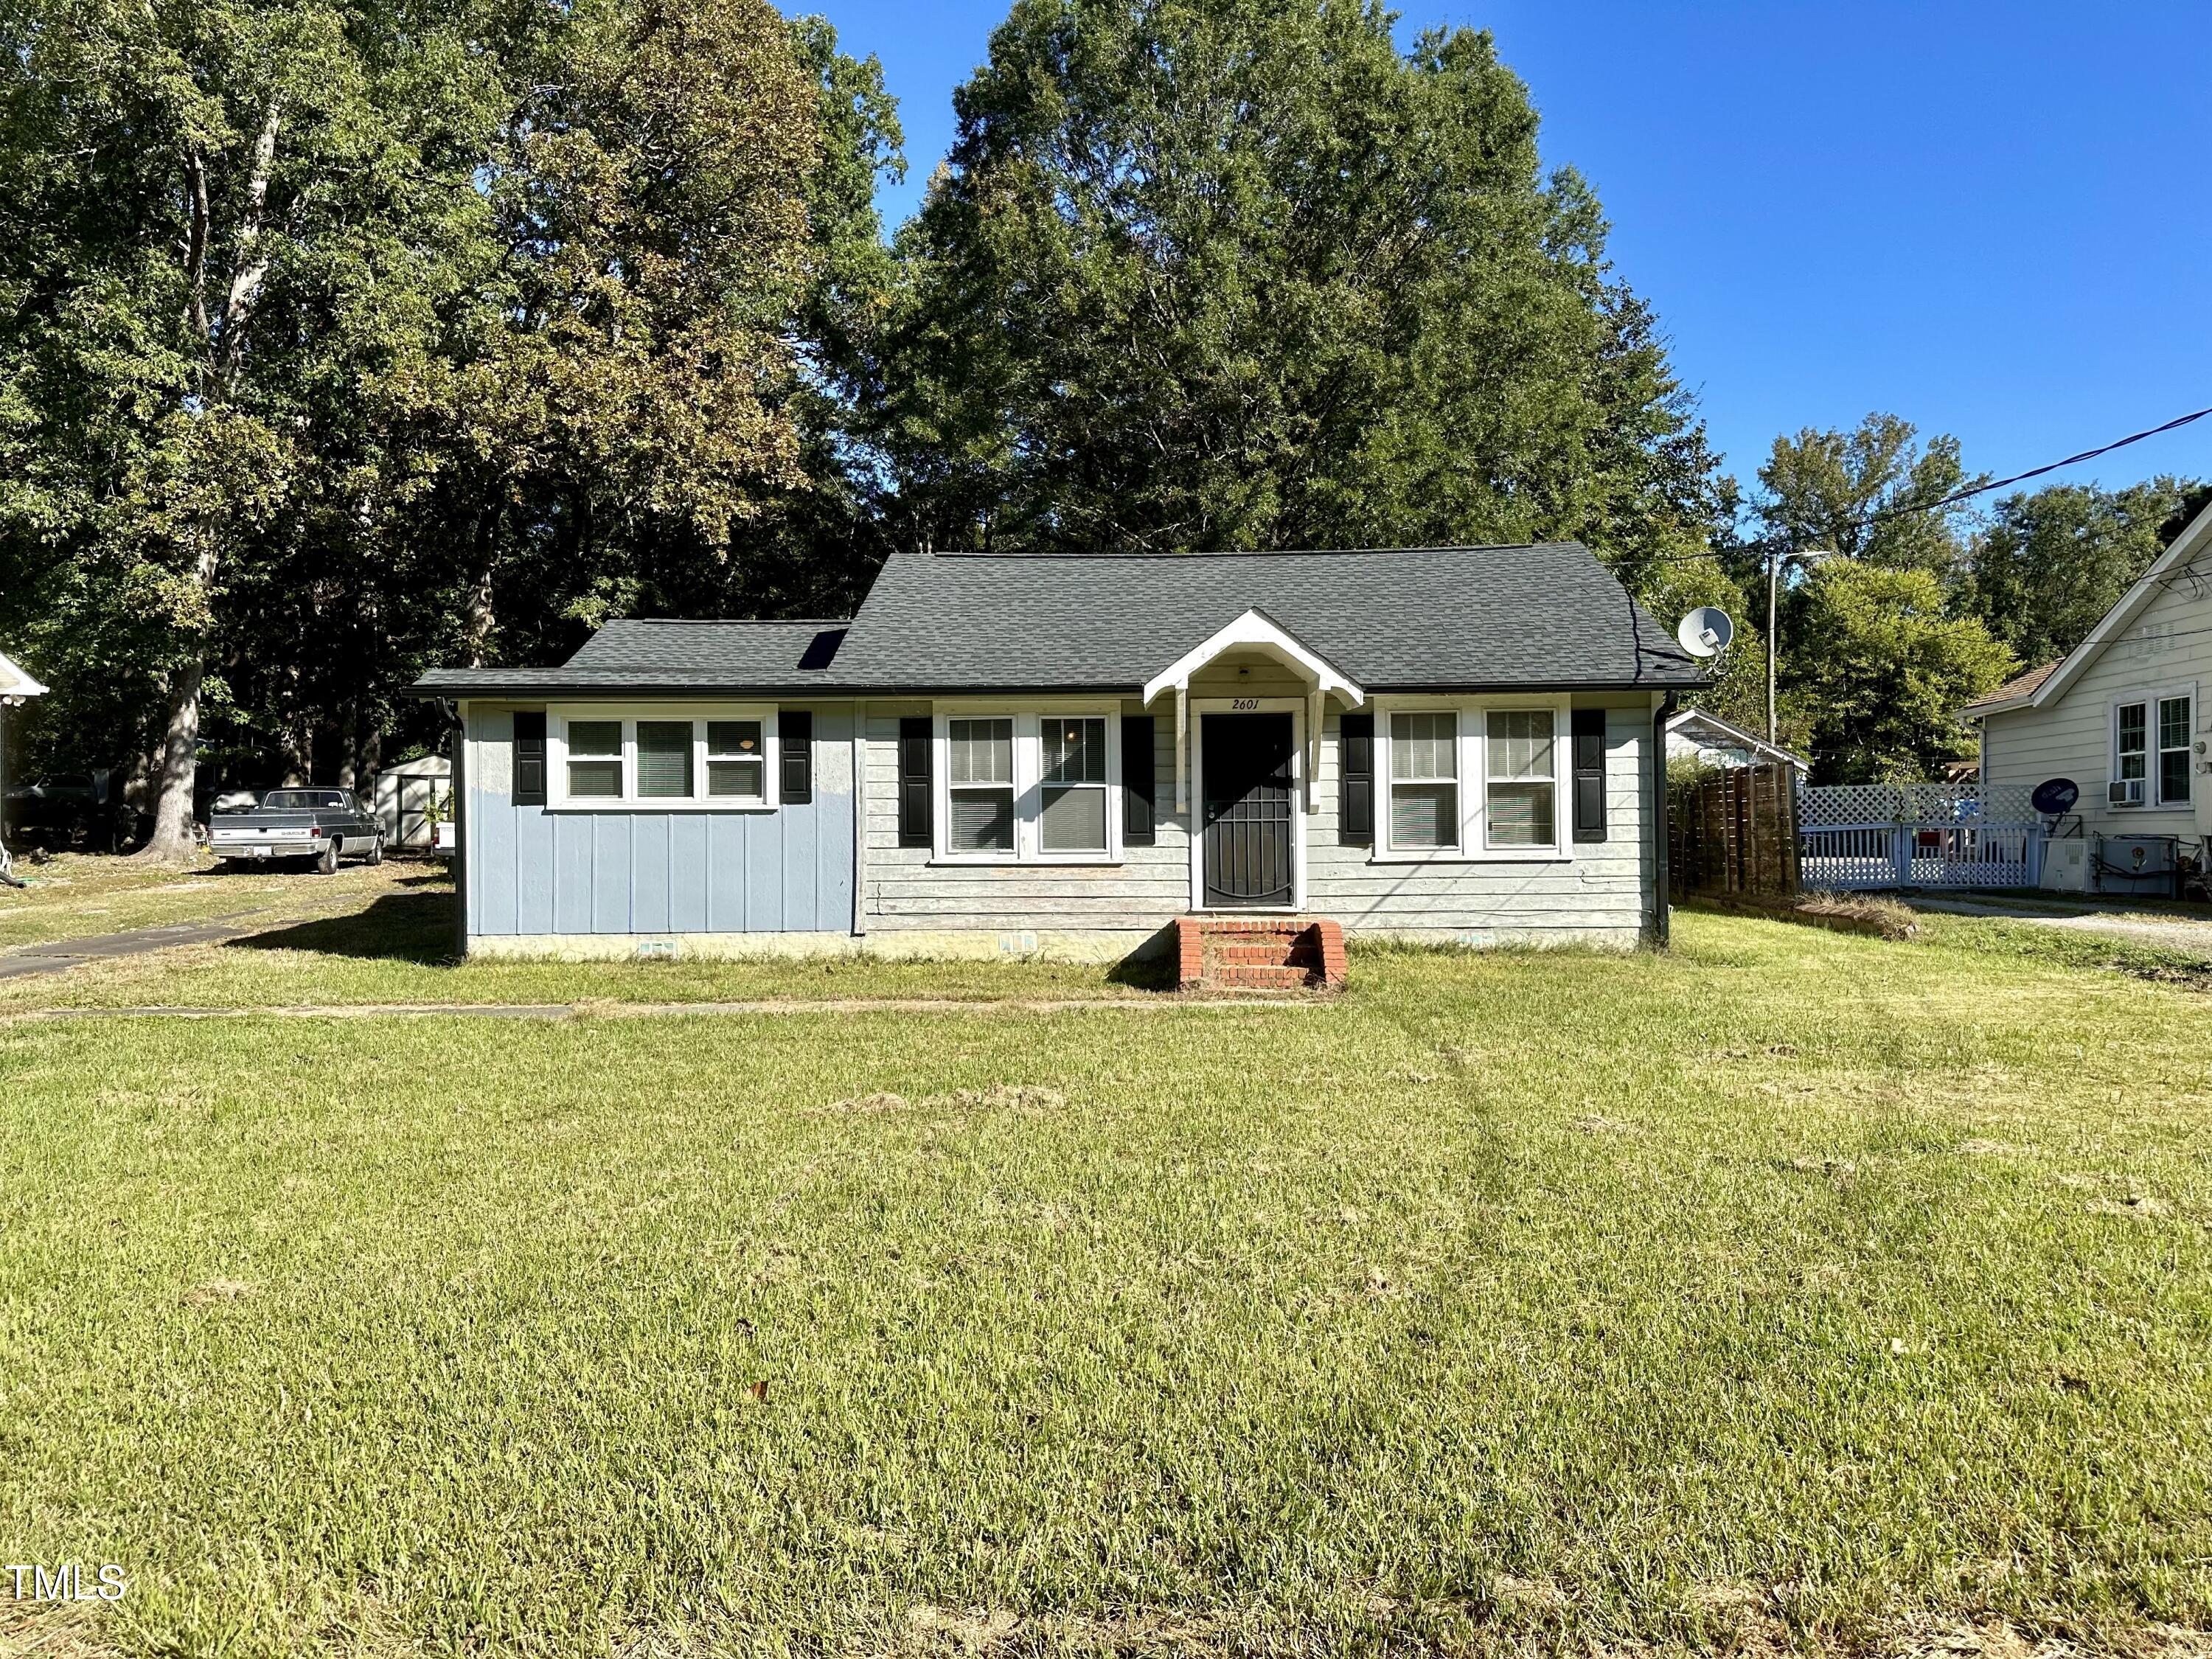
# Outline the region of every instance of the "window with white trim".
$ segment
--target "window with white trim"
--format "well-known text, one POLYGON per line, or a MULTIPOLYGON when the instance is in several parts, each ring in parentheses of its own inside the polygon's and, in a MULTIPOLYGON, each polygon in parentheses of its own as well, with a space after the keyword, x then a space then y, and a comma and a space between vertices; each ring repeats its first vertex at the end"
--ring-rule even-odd
POLYGON ((548 708, 548 807, 577 809, 616 807, 665 809, 758 810, 775 806, 775 712, 767 705, 634 705, 578 704, 548 708))
POLYGON ((1108 847, 1107 720, 1101 716, 1049 716, 1041 719, 1041 799, 1038 817, 1042 852, 1104 854, 1108 847))
POLYGON ((2186 805, 2191 801, 2191 699, 2185 696, 2159 698, 2155 708, 2158 797, 2162 805, 2186 805))
POLYGON ((1013 722, 1011 718, 962 718, 948 722, 949 766, 947 773, 949 799, 947 847, 955 854, 1015 853, 1013 760, 1013 722))
POLYGON ((763 720, 753 719, 706 721, 706 761, 708 795, 714 799, 759 803, 766 799, 766 743, 763 720))
POLYGON ((1558 844, 1558 769, 1556 720, 1553 709, 1494 709, 1486 714, 1486 846, 1519 849, 1548 848, 1558 844))
POLYGON ((1576 856, 1569 838, 1569 703, 1520 697, 1450 700, 1418 696, 1376 698, 1376 861, 1568 860, 1576 856))
POLYGON ((938 783, 934 857, 946 862, 1099 863, 1120 858, 1121 784, 1116 710, 1099 707, 1034 710, 953 706, 941 706, 936 716, 938 783))
POLYGON ((2112 704, 2112 777, 2115 783, 2140 785, 2141 804, 2169 806, 2188 805, 2192 798, 2193 692, 2179 690, 2168 692, 2142 692, 2112 704))
POLYGON ((621 720, 574 720, 567 724, 567 793, 574 798, 619 799, 623 793, 623 728, 621 720))
POLYGON ((1390 716, 1389 845, 1407 850, 1434 850, 1456 848, 1461 844, 1459 809, 1457 718, 1454 710, 1401 711, 1390 716))

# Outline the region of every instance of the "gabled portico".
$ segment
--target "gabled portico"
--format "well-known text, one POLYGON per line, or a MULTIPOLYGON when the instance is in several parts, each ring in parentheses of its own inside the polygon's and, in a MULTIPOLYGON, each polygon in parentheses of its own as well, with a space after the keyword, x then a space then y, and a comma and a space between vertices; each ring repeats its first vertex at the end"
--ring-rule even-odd
POLYGON ((1363 689, 1314 648, 1303 642, 1256 606, 1248 610, 1182 654, 1146 683, 1141 696, 1149 708, 1171 690, 1176 695, 1176 800, 1178 811, 1189 809, 1189 696, 1192 680, 1207 669, 1244 655, 1272 659, 1304 684, 1308 705, 1305 726, 1307 811, 1316 810, 1310 781, 1316 769, 1325 697, 1334 693, 1349 708, 1361 707, 1366 697, 1363 689))
POLYGON ((1334 694, 1346 708, 1357 708, 1366 699, 1364 689, 1321 653, 1256 607, 1249 609, 1188 650, 1145 684, 1142 695, 1148 707, 1172 693, 1175 700, 1175 794, 1177 811, 1192 813, 1192 906, 1194 910, 1238 908, 1287 910, 1304 902, 1304 818, 1320 808, 1317 777, 1327 698, 1334 694))

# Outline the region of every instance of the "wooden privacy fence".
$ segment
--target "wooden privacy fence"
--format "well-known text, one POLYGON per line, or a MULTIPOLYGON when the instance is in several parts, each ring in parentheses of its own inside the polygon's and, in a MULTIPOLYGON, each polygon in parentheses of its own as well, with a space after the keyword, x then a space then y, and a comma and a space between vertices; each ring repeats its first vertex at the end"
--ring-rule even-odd
POLYGON ((1673 885, 1681 893, 1728 893, 1793 896, 1799 891, 1797 815, 1792 769, 1778 763, 1712 771, 1674 787, 1670 817, 1670 874, 1673 885))

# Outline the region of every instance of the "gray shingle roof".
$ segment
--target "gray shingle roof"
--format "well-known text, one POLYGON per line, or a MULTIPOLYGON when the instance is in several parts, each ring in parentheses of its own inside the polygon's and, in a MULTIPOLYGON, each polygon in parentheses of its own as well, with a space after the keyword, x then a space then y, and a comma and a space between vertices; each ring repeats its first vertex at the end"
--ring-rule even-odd
POLYGON ((823 689, 849 627, 847 622, 669 621, 630 619, 609 622, 559 668, 440 669, 423 675, 412 688, 416 693, 445 696, 650 691, 802 691, 823 689))
POLYGON ((1367 690, 1564 688, 1657 690, 1705 684, 1705 672, 1579 543, 1506 547, 1168 556, 1024 556, 902 554, 889 559, 848 630, 823 623, 611 623, 559 671, 439 671, 416 689, 445 696, 528 690, 927 691, 972 690, 1134 689, 1248 609, 1258 609, 1367 690))

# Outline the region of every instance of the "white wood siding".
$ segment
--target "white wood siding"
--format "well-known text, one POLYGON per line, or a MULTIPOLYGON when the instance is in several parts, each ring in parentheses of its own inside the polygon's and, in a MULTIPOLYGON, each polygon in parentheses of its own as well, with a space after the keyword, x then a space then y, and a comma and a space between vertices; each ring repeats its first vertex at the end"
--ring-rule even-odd
MULTIPOLYGON (((1649 927, 1654 880, 1645 807, 1653 712, 1645 700, 1616 699, 1635 704, 1607 710, 1607 841, 1575 846, 1571 860, 1540 863, 1499 861, 1413 865, 1374 863, 1369 848, 1339 842, 1340 714, 1333 704, 1324 719, 1316 811, 1304 816, 1307 913, 1336 919, 1351 930, 1493 943, 1524 940, 1634 945, 1649 927)), ((1155 714, 1157 845, 1128 848, 1118 866, 933 864, 930 849, 898 846, 898 720, 931 713, 926 702, 866 704, 866 846, 861 879, 862 926, 869 931, 973 929, 1014 932, 1109 929, 1150 934, 1190 909, 1190 815, 1175 811, 1175 703, 1165 697, 1150 711, 1125 700, 1122 713, 1155 714)), ((1240 676, 1233 661, 1193 682, 1192 697, 1303 696, 1303 685, 1272 665, 1254 663, 1240 676)))
MULTIPOLYGON (((2105 802, 2112 772, 2111 735, 2113 706, 2136 697, 2185 690, 2191 694, 2196 736, 2212 734, 2204 694, 2212 688, 2212 570, 2201 570, 2194 581, 2179 573, 2121 637, 2112 641, 2059 697, 2045 707, 1996 714, 1984 721, 1983 775, 1986 783, 2031 786, 2053 777, 2070 777, 2081 787, 2079 811, 2089 834, 2146 833, 2196 838, 2212 818, 2203 799, 2180 807, 2112 808, 2105 802)), ((2191 795, 2202 798, 2212 782, 2191 757, 2191 795)), ((2150 757, 2151 790, 2155 794, 2156 758, 2150 757)))

